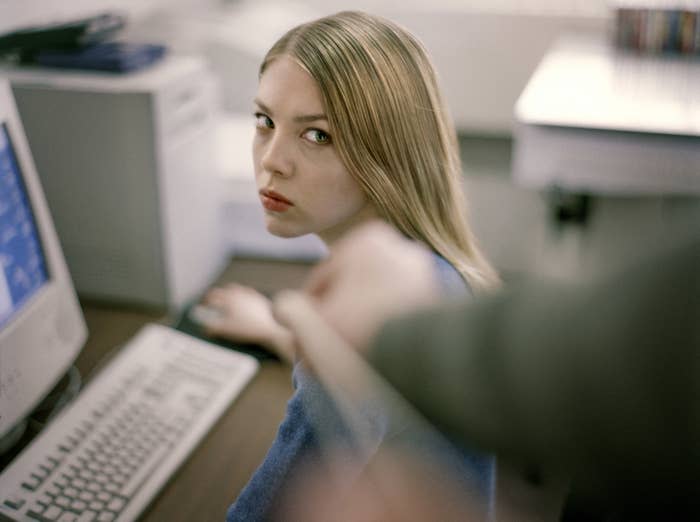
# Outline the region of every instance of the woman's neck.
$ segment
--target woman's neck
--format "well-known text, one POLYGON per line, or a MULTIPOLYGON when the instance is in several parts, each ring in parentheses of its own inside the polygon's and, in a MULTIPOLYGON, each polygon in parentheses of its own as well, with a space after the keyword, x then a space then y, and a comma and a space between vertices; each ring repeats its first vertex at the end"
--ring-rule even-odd
POLYGON ((328 250, 332 251, 334 244, 353 228, 359 225, 373 220, 380 219, 373 205, 368 203, 348 220, 334 227, 318 233, 319 238, 322 240, 328 250))

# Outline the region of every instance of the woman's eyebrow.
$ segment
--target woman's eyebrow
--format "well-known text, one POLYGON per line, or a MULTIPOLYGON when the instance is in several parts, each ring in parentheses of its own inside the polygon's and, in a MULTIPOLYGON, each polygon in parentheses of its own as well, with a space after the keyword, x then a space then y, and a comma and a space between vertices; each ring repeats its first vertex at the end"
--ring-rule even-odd
POLYGON ((327 120, 327 118, 325 114, 321 113, 322 114, 316 114, 302 115, 294 117, 293 120, 296 122, 310 122, 320 120, 327 120))
POLYGON ((253 101, 255 105, 256 105, 263 111, 271 115, 272 111, 262 102, 258 99, 256 97, 253 101))
MULTIPOLYGON (((323 113, 316 114, 300 115, 293 117, 293 121, 303 123, 322 120, 328 120, 327 116, 323 113)), ((254 103, 263 111, 272 117, 273 111, 262 102, 258 99, 254 99, 254 103)))

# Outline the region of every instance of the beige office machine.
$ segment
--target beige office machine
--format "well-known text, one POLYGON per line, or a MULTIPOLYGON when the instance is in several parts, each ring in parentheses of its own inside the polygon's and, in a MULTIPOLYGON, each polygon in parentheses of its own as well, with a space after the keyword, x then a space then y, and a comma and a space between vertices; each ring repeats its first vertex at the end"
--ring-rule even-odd
POLYGON ((216 276, 224 260, 219 221, 219 192, 212 162, 212 153, 217 84, 201 60, 193 57, 171 56, 149 69, 126 75, 42 69, 13 69, 0 72, 9 78, 76 289, 83 296, 176 309, 197 295, 216 276))

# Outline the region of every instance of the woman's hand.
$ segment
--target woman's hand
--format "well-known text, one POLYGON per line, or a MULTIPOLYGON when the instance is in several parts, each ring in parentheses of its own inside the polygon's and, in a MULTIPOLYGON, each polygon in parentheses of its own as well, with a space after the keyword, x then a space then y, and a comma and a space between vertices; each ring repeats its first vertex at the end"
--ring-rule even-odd
POLYGON ((203 324, 203 329, 207 335, 223 338, 236 342, 257 344, 270 351, 286 361, 292 362, 294 355, 292 337, 288 330, 277 322, 272 315, 271 303, 268 298, 253 288, 234 283, 221 287, 214 287, 204 296, 203 304, 217 308, 221 313, 219 317, 210 319, 203 324))

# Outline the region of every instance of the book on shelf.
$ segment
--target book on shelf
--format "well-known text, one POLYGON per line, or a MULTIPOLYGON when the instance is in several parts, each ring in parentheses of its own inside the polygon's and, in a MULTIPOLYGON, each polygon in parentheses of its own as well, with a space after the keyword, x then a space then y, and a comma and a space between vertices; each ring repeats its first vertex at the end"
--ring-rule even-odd
POLYGON ((658 54, 675 54, 700 56, 700 0, 643 1, 619 0, 613 3, 615 15, 615 41, 618 47, 643 53, 658 54))

